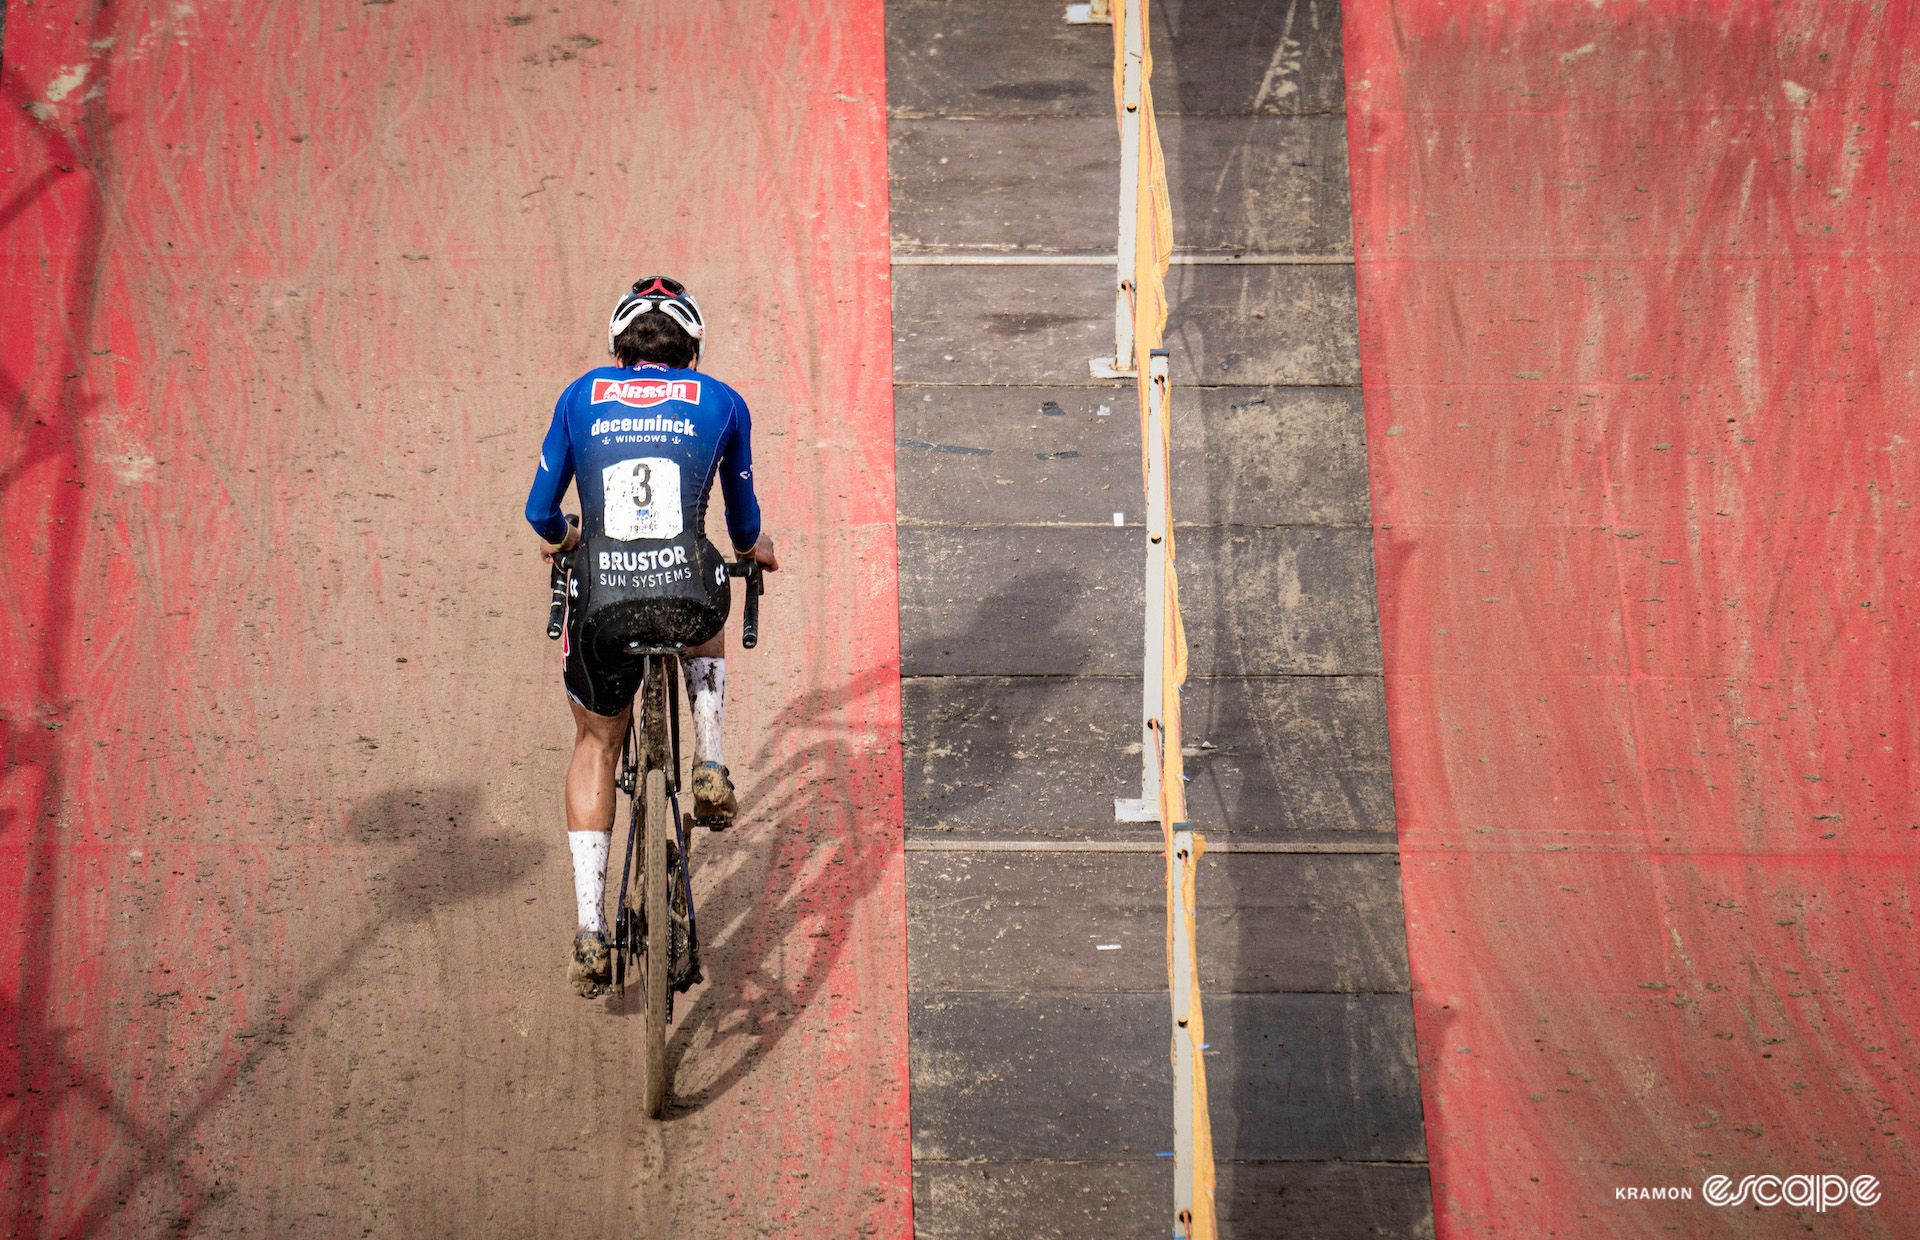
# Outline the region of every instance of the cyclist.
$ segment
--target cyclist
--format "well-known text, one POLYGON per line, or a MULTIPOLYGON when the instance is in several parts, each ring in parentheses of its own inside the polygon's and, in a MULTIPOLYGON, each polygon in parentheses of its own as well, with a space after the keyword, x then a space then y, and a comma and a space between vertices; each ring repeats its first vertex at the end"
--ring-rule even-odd
POLYGON ((776 572, 778 563, 771 540, 763 531, 753 486, 749 410, 735 390, 697 370, 706 330, 698 305, 677 280, 650 276, 621 297, 608 323, 608 346, 616 364, 593 369, 569 385, 557 401, 525 512, 547 556, 574 551, 563 643, 563 677, 577 733, 564 791, 579 921, 567 977, 584 998, 605 992, 611 980, 610 938, 603 908, 615 802, 614 775, 643 666, 629 646, 680 646, 693 723, 695 816, 718 830, 733 819, 737 802, 721 746, 725 624, 730 597, 724 562, 703 531, 707 505, 716 472, 725 498, 726 520, 734 551, 776 572), (577 490, 580 518, 564 515, 558 505, 570 481, 577 490))

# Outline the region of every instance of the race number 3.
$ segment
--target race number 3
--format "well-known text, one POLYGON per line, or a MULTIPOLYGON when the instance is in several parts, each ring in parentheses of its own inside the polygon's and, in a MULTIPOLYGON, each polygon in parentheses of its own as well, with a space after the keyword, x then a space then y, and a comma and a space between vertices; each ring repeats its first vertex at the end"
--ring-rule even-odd
POLYGON ((677 537, 683 530, 680 468, 676 461, 663 458, 640 458, 623 461, 603 469, 603 523, 606 535, 617 540, 662 539, 677 537))

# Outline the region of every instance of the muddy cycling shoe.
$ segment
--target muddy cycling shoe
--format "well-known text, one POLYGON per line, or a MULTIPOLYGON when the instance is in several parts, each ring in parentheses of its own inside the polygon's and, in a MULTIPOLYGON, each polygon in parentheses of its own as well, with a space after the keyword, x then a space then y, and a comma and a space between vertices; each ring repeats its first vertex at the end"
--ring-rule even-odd
POLYGON ((596 931, 581 931, 575 938, 567 973, 567 980, 583 998, 593 998, 609 992, 611 988, 612 961, 608 937, 605 933, 596 931))
POLYGON ((694 769, 692 780, 695 821, 714 830, 721 830, 732 824, 737 810, 737 801, 728 768, 710 761, 698 764, 694 769))

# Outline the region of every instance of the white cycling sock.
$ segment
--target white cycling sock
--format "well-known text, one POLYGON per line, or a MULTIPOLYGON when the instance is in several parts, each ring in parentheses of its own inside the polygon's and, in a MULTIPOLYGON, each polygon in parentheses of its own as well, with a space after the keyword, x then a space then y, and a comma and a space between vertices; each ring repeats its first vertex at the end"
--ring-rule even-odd
POLYGON ((696 764, 709 761, 725 766, 722 744, 723 695, 725 674, 725 658, 696 657, 686 659, 683 664, 694 733, 694 760, 696 764))
POLYGON ((572 854, 579 926, 582 931, 607 932, 603 908, 607 868, 610 851, 611 832, 589 831, 568 831, 569 842, 572 854))

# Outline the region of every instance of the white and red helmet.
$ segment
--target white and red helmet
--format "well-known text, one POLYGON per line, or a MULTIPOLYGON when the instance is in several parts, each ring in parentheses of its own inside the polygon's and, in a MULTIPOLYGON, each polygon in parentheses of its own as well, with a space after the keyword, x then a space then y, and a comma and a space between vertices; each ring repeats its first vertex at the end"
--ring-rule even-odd
POLYGON ((608 330, 609 353, 614 352, 614 343, 621 332, 639 316, 656 309, 666 313, 695 341, 696 357, 703 345, 705 330, 703 316, 696 302, 681 283, 670 278, 655 276, 636 281, 629 292, 623 295, 611 314, 608 330))

